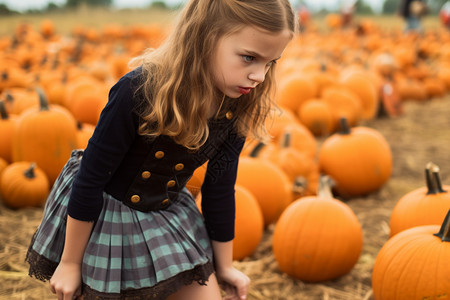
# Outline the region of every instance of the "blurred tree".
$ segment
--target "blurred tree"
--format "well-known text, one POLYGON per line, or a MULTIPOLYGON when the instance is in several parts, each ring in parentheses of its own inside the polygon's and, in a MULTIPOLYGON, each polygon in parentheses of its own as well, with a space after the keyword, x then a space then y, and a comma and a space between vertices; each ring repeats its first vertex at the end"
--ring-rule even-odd
POLYGON ((84 3, 90 6, 111 6, 113 1, 114 0, 66 0, 66 2, 65 6, 70 7, 76 7, 84 3))
POLYGON ((56 4, 54 2, 50 2, 50 4, 49 2, 46 8, 46 11, 54 11, 59 9, 60 7, 56 4))
POLYGON ((19 14, 18 12, 10 9, 6 4, 0 3, 0 15, 4 15, 19 14))
POLYGON ((374 14, 374 12, 371 6, 367 4, 364 0, 357 0, 355 6, 356 6, 355 13, 355 14, 364 15, 370 15, 374 14))
POLYGON ((158 8, 167 9, 168 7, 165 1, 153 1, 150 6, 150 7, 154 8, 158 8))
POLYGON ((394 14, 397 12, 398 8, 398 0, 385 0, 383 4, 382 11, 383 14, 394 14))

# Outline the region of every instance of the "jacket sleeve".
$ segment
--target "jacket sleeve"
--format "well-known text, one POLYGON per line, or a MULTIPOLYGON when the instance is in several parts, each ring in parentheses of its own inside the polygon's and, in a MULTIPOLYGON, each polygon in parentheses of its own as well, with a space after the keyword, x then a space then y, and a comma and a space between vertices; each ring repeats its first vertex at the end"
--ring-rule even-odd
POLYGON ((207 171, 201 188, 202 198, 202 210, 205 220, 206 227, 209 235, 212 240, 224 242, 234 239, 235 219, 235 185, 237 173, 239 157, 245 141, 245 139, 239 136, 232 131, 232 132, 216 154, 208 163, 207 171))
POLYGON ((102 209, 103 201, 103 191, 106 185, 124 157, 137 133, 137 123, 134 114, 134 110, 133 91, 130 78, 124 75, 111 89, 109 95, 108 103, 103 110, 94 132, 84 152, 79 171, 76 175, 73 184, 68 206, 68 214, 73 218, 84 221, 96 221, 102 209))

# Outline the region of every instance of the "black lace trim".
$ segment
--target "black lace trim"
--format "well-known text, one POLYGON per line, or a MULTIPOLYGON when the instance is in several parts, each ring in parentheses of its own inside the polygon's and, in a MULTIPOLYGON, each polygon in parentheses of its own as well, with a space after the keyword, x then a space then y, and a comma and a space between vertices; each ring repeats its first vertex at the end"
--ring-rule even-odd
POLYGON ((35 235, 33 235, 30 245, 26 254, 25 261, 30 265, 29 270, 29 276, 30 276, 45 282, 51 278, 55 270, 58 265, 58 262, 51 261, 38 253, 31 248, 34 243, 35 239, 35 235))
MULTIPOLYGON (((206 285, 209 277, 214 271, 213 263, 209 261, 205 264, 196 266, 195 268, 185 271, 155 285, 155 286, 137 289, 122 290, 120 294, 114 293, 103 293, 95 290, 84 284, 83 285, 83 292, 84 300, 146 300, 150 299, 157 300, 163 300, 172 294, 176 292, 185 285, 189 285, 195 282, 201 285, 206 285)), ((50 260, 39 254, 30 247, 34 241, 34 236, 27 252, 25 260, 30 265, 29 272, 30 276, 45 282, 51 278, 59 263, 50 260)))
POLYGON ((121 294, 113 293, 103 293, 96 291, 84 284, 83 285, 83 292, 84 300, 150 300, 148 299, 157 300, 165 300, 167 297, 176 292, 185 285, 189 285, 195 282, 201 285, 206 285, 209 277, 214 271, 213 262, 209 262, 205 264, 197 266, 190 270, 185 271, 155 285, 155 286, 138 289, 132 289, 121 291, 121 294))

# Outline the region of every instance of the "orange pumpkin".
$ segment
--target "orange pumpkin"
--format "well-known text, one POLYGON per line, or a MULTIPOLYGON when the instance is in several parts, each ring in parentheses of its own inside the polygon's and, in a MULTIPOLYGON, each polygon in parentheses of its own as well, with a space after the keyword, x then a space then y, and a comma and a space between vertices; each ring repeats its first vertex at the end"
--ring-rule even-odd
POLYGON ((296 113, 303 102, 309 99, 317 97, 318 93, 318 88, 317 84, 312 77, 300 73, 294 73, 290 75, 281 79, 278 87, 277 88, 276 102, 279 105, 290 110, 291 112, 296 113))
POLYGON ((361 102, 362 107, 362 111, 361 115, 362 119, 366 120, 370 120, 376 117, 379 106, 379 88, 372 80, 368 72, 360 71, 349 71, 343 73, 339 80, 340 84, 348 88, 358 95, 361 102))
POLYGON ((363 126, 349 128, 344 117, 341 123, 341 130, 337 132, 326 139, 321 146, 319 152, 319 166, 321 171, 333 178, 336 182, 335 190, 341 197, 348 198, 366 195, 379 189, 389 178, 392 172, 393 167, 392 154, 390 146, 384 137, 375 129, 363 126))
MULTIPOLYGON (((261 240, 264 230, 264 220, 261 208, 258 202, 251 192, 242 186, 235 184, 235 191, 236 212, 235 227, 235 237, 233 240, 233 260, 241 260, 250 255, 255 251, 261 240)), ((201 201, 202 203, 202 195, 200 191, 195 197, 196 205, 200 212, 202 212, 201 201)))
POLYGON ((450 195, 448 192, 450 188, 448 185, 442 186, 439 174, 439 167, 431 162, 427 164, 425 171, 426 183, 426 187, 422 187, 414 190, 401 197, 393 209, 390 219, 390 236, 393 236, 402 231, 416 226, 441 224, 445 217, 445 213, 450 207, 450 195))
POLYGON ((298 114, 300 122, 304 125, 316 136, 327 136, 331 133, 334 128, 334 120, 331 106, 326 102, 319 99, 309 99, 300 106, 298 110, 298 114))
POLYGON ((241 157, 240 160, 237 175, 236 184, 240 185, 249 190, 254 195, 261 207, 264 218, 264 224, 266 226, 276 221, 283 211, 292 201, 292 184, 287 176, 282 169, 270 161, 251 157, 241 157))
POLYGON ((14 162, 6 167, 1 174, 0 181, 0 191, 3 202, 8 207, 16 209, 27 207, 39 207, 44 204, 49 193, 50 188, 48 179, 43 170, 38 167, 33 163, 23 161, 19 162, 14 162))
POLYGON ((298 150, 299 152, 304 153, 310 158, 317 158, 317 150, 318 146, 317 141, 314 136, 309 129, 305 126, 299 123, 296 123, 285 126, 283 130, 281 131, 277 141, 280 147, 282 147, 284 142, 282 137, 288 134, 289 136, 289 145, 294 148, 298 150))
POLYGON ((201 189, 207 169, 207 165, 208 161, 206 163, 196 169, 193 174, 186 184, 186 187, 193 195, 195 197, 200 193, 201 189))
POLYGON ((448 298, 450 290, 450 209, 441 226, 437 225, 426 225, 418 226, 402 231, 387 241, 380 250, 376 258, 373 269, 372 278, 372 285, 373 295, 375 300, 383 300, 390 299, 394 300, 429 299, 443 299, 448 298))
POLYGON ((91 137, 95 129, 95 126, 91 124, 87 123, 83 123, 78 121, 77 124, 77 144, 76 148, 79 149, 84 149, 87 147, 89 140, 91 137))
POLYGON ((38 89, 40 100, 40 107, 34 107, 27 110, 22 113, 17 120, 12 145, 12 158, 13 162, 24 161, 32 161, 36 162, 38 166, 44 170, 51 184, 55 181, 61 170, 69 158, 72 150, 77 147, 77 139, 76 135, 77 127, 75 119, 67 109, 57 105, 49 105, 45 96, 42 90, 38 89))
POLYGON ((235 185, 236 210, 235 231, 235 237, 233 241, 233 260, 240 260, 251 255, 257 248, 262 238, 264 230, 264 220, 261 208, 258 202, 252 193, 242 186, 235 185))
POLYGON ((290 141, 291 137, 290 133, 286 133, 280 141, 281 146, 276 153, 276 155, 272 155, 268 158, 282 169, 290 179, 293 185, 293 197, 297 198, 301 196, 312 195, 316 194, 318 186, 319 172, 319 168, 315 158, 311 158, 304 152, 299 151, 298 148, 291 147, 291 143, 290 141))
POLYGON ((273 253, 278 265, 282 272, 306 282, 317 282, 334 279, 346 274, 354 267, 362 251, 363 241, 362 228, 356 216, 349 206, 333 197, 330 186, 330 179, 324 175, 320 181, 318 196, 311 196, 299 198, 286 208, 276 224, 273 236, 273 253))
POLYGON ((3 101, 0 101, 0 134, 1 138, 0 141, 0 158, 2 158, 9 162, 13 161, 12 160, 12 142, 14 131, 15 122, 15 118, 10 117, 10 116, 7 112, 3 101))
POLYGON ((8 162, 4 159, 0 157, 0 178, 1 176, 1 175, 4 170, 8 165, 8 162))

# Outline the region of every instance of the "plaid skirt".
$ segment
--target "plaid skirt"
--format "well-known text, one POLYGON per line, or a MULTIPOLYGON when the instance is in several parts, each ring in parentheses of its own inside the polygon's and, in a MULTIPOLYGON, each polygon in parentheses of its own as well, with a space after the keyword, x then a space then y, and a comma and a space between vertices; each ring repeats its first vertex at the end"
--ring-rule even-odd
MULTIPOLYGON (((132 209, 110 195, 104 193, 104 202, 102 211, 94 227, 83 257, 82 272, 83 291, 84 299, 165 299, 183 286, 195 282, 204 285, 214 271, 211 245, 200 213, 191 194, 185 188, 166 210, 143 212, 132 209)), ((25 259, 30 264, 29 275, 44 281, 50 279, 60 260, 64 244, 67 209, 72 183, 79 167, 83 152, 75 149, 54 184, 45 206, 43 218, 32 239, 25 259)))

